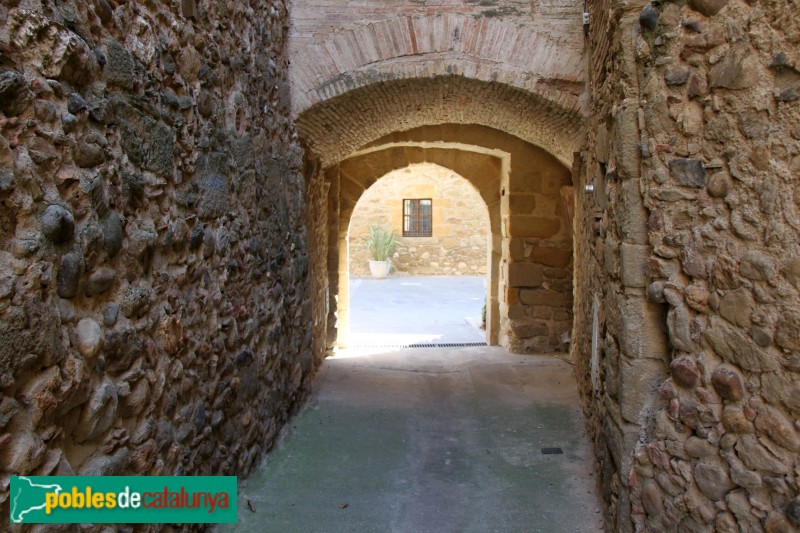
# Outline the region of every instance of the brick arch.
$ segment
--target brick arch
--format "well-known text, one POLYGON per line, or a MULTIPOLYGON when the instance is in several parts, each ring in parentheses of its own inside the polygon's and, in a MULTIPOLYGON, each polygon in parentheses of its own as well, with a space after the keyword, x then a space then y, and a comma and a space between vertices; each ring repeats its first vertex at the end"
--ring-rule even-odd
POLYGON ((505 132, 552 154, 565 166, 570 166, 576 141, 580 136, 582 125, 578 99, 572 95, 553 89, 530 92, 499 82, 490 82, 459 76, 436 76, 376 82, 350 91, 315 105, 301 114, 295 122, 306 145, 313 155, 319 158, 323 168, 337 163, 362 147, 394 133, 441 124, 479 125, 505 132))
POLYGON ((315 105, 353 90, 381 81, 449 75, 461 75, 486 82, 497 81, 533 94, 546 94, 554 90, 574 99, 583 89, 583 74, 581 10, 578 4, 566 7, 543 1, 535 10, 532 5, 506 2, 492 10, 475 2, 444 2, 433 9, 414 2, 395 2, 384 10, 366 10, 356 2, 338 2, 334 4, 329 0, 298 0, 293 6, 288 45, 291 62, 292 106, 295 117, 315 105))

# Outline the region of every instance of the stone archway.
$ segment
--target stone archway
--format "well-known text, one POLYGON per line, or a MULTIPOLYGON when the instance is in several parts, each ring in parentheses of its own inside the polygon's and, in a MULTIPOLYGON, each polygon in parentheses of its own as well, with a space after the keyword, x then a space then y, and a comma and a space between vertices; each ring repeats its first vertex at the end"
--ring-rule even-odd
POLYGON ((489 290, 487 296, 487 343, 498 344, 500 324, 499 293, 499 277, 502 245, 501 220, 501 192, 508 180, 509 156, 506 152, 453 143, 392 143, 378 147, 372 147, 354 154, 325 172, 330 187, 328 195, 328 220, 336 219, 329 229, 328 242, 328 278, 331 289, 329 293, 336 296, 329 304, 328 325, 335 324, 335 333, 329 331, 328 340, 335 339, 338 345, 346 345, 349 328, 349 312, 347 239, 350 219, 357 203, 364 191, 389 172, 418 163, 433 163, 449 169, 464 178, 475 187, 487 207, 489 218, 489 242, 488 266, 489 290))
MULTIPOLYGON (((303 0, 294 4, 287 45, 292 59, 290 91, 293 117, 308 157, 309 227, 316 228, 312 267, 317 306, 328 320, 316 320, 315 331, 332 347, 337 331, 334 313, 342 288, 334 272, 341 271, 338 251, 342 230, 338 214, 364 189, 346 171, 342 180, 341 163, 358 155, 363 165, 383 167, 381 146, 407 142, 452 143, 471 148, 443 153, 447 169, 485 149, 508 153, 508 182, 494 188, 487 205, 497 201, 501 212, 492 223, 495 285, 493 320, 497 320, 497 343, 519 351, 554 351, 566 347, 561 341, 571 328, 571 167, 576 141, 582 137, 581 99, 584 83, 580 8, 527 4, 490 9, 473 3, 454 3, 435 9, 413 3, 392 5, 391 12, 364 10, 362 6, 341 1, 334 7, 324 0, 303 0)), ((420 147, 396 146, 389 157, 419 162, 420 147)))
POLYGON ((349 216, 364 190, 386 173, 413 163, 432 162, 453 170, 475 186, 489 209, 491 237, 487 307, 488 341, 516 351, 552 352, 564 350, 572 325, 571 306, 572 302, 571 179, 570 173, 557 159, 540 148, 511 135, 485 126, 445 124, 398 132, 377 140, 325 170, 325 180, 328 186, 326 212, 327 228, 327 335, 329 346, 337 339, 340 344, 345 343, 348 320, 346 282, 348 269, 345 256, 340 252, 345 249, 349 216))

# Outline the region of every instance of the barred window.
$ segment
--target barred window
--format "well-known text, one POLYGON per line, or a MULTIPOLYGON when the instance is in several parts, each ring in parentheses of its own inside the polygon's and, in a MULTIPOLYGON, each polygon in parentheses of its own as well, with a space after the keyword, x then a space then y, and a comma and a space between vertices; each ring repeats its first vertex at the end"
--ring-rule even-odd
POLYGON ((403 199, 403 237, 428 237, 432 236, 432 199, 403 199))

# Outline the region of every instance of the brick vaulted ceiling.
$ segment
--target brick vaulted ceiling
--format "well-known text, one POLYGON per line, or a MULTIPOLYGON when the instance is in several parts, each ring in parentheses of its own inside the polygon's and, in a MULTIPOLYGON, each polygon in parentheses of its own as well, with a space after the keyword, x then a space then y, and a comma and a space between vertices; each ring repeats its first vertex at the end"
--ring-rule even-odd
POLYGON ((541 2, 449 0, 427 1, 386 1, 377 9, 374 2, 331 0, 298 0, 292 4, 288 46, 291 62, 290 77, 293 114, 305 142, 325 166, 336 163, 362 147, 393 132, 444 123, 481 125, 501 130, 547 150, 568 166, 582 124, 580 99, 584 76, 580 8, 575 2, 552 0, 541 2))

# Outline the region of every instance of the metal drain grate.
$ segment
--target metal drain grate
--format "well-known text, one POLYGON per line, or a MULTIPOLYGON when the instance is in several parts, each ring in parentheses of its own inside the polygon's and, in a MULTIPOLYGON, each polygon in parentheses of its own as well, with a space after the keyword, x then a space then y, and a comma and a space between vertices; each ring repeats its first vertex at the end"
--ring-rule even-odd
POLYGON ((562 448, 558 447, 545 447, 541 449, 542 454, 549 455, 547 454, 552 454, 554 455, 559 454, 563 454, 563 452, 562 448))
POLYGON ((459 347, 483 347, 487 346, 486 342, 462 342, 460 343, 422 343, 400 344, 381 344, 359 345, 350 346, 350 348, 357 349, 393 348, 398 348, 402 349, 407 348, 436 348, 459 347))

